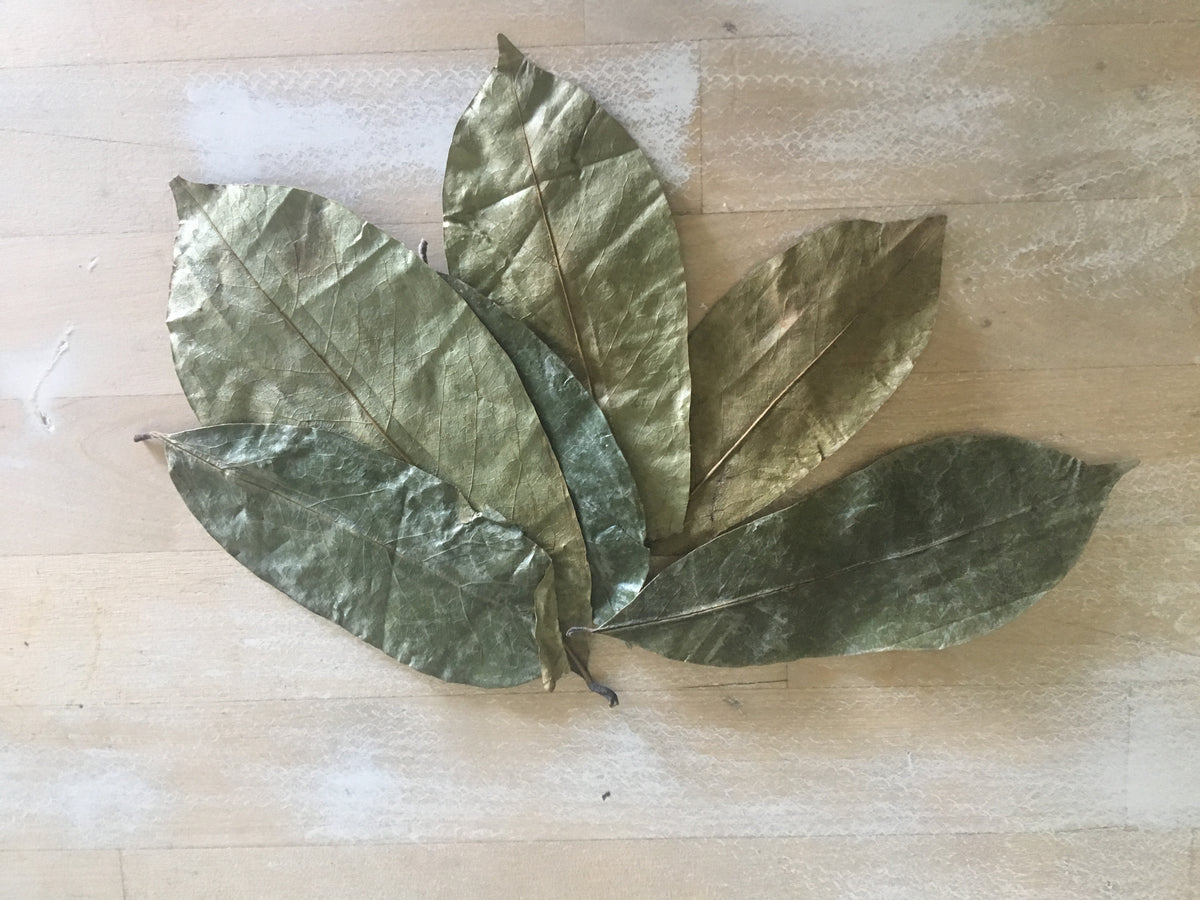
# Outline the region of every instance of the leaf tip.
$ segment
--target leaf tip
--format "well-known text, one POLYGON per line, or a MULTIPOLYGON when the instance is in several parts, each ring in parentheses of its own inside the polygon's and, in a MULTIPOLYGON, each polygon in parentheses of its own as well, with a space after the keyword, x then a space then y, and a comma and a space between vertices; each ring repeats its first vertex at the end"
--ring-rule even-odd
POLYGON ((1107 465, 1112 474, 1114 483, 1133 469, 1140 465, 1140 460, 1133 459, 1119 460, 1107 465))
POLYGON ((197 187, 196 183, 191 182, 177 174, 169 183, 178 214, 182 219, 185 209, 195 203, 195 193, 193 189, 197 187))
POLYGON ((497 37, 499 55, 496 68, 503 71, 515 72, 526 57, 504 34, 500 33, 497 37))

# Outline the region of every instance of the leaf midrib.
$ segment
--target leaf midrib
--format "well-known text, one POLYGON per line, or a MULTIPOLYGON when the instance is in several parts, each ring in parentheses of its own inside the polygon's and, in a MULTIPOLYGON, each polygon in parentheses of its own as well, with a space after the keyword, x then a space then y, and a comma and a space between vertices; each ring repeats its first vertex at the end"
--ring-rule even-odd
POLYGON ((237 471, 237 478, 249 487, 273 496, 332 526, 383 549, 393 561, 402 559, 415 564, 424 571, 457 590, 461 590, 463 586, 425 565, 425 560, 416 561, 416 557, 401 552, 395 544, 375 537, 362 531, 360 526, 352 519, 317 510, 318 506, 330 501, 322 499, 311 505, 302 502, 296 497, 272 485, 270 478, 258 479, 251 473, 255 471, 243 467, 258 462, 253 460, 237 465, 225 465, 217 460, 176 441, 172 435, 164 435, 163 440, 179 451, 187 454, 202 464, 220 472, 237 471))
MULTIPOLYGON (((922 239, 906 261, 877 289, 873 291, 845 325, 803 368, 766 406, 763 410, 735 440, 712 467, 690 488, 689 500, 693 499, 699 492, 724 466, 729 460, 749 439, 757 428, 800 381, 825 355, 836 342, 871 308, 873 303, 886 288, 918 259, 929 242, 939 233, 939 229, 932 229, 922 239)), ((916 221, 909 234, 929 222, 927 218, 916 221)), ((894 251, 907 236, 895 244, 890 252, 894 251)))
MULTIPOLYGON (((191 190, 191 184, 187 182, 185 189, 204 216, 214 234, 218 237, 252 282, 255 288, 276 311, 279 316, 295 333, 310 351, 330 373, 350 398, 354 401, 391 449, 395 457, 409 464, 414 464, 406 453, 372 413, 365 403, 326 357, 314 345, 297 323, 293 321, 276 299, 267 291, 218 226, 206 206, 191 190)), ((396 423, 409 439, 418 444, 407 431, 389 411, 389 420, 396 423)))
POLYGON ((1036 502, 995 519, 898 553, 861 561, 828 573, 736 596, 724 601, 699 609, 685 610, 677 614, 624 623, 610 627, 606 625, 597 629, 597 633, 609 633, 627 629, 671 623, 716 613, 760 600, 773 595, 838 577, 854 570, 919 555, 976 533, 1016 519, 1077 492, 1079 480, 1077 476, 1075 486, 1055 495, 1036 502))
POLYGON ((534 161, 531 144, 525 125, 525 117, 516 83, 515 77, 507 73, 504 75, 511 92, 525 149, 541 219, 547 234, 553 257, 555 272, 560 288, 567 319, 570 326, 583 371, 583 382, 590 395, 595 395, 594 382, 587 355, 584 351, 574 306, 568 287, 559 249, 546 205, 541 183, 541 179, 534 161))

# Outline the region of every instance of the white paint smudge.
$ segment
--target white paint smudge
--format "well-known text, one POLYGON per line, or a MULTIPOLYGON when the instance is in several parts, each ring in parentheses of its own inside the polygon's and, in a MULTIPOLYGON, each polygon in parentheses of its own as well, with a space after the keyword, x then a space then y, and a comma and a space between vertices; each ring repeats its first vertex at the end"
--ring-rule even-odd
POLYGON ((400 177, 432 186, 439 185, 454 124, 476 89, 476 76, 467 69, 432 69, 416 71, 397 69, 378 70, 249 72, 198 79, 188 85, 185 132, 198 153, 203 179, 222 182, 275 182, 330 189, 344 199, 352 199, 385 177, 400 177))
POLYGON ((70 348, 70 339, 74 329, 74 325, 68 325, 55 348, 51 359, 35 383, 28 399, 31 410, 46 431, 53 432, 55 427, 47 411, 42 408, 40 396, 43 388, 60 361, 70 348))
POLYGON ((1057 2, 980 3, 976 0, 931 0, 927 2, 847 2, 840 0, 749 0, 738 11, 748 18, 775 23, 776 30, 798 34, 797 39, 813 52, 871 65, 887 66, 910 62, 914 56, 960 41, 984 38, 1000 33, 1031 29, 1048 21, 1057 2))
POLYGON ((53 831, 57 839, 82 846, 110 845, 129 835, 148 834, 163 804, 159 791, 150 785, 138 769, 138 760, 116 750, 101 748, 54 748, 38 745, 6 745, 0 738, 0 781, 5 787, 0 793, 0 836, 7 844, 24 839, 28 833, 53 831))
MULTIPOLYGON (((487 76, 488 68, 466 57, 461 63, 421 68, 285 70, 263 70, 199 76, 188 82, 182 130, 200 161, 196 179, 215 182, 264 182, 292 184, 322 191, 348 202, 392 183, 419 190, 440 206, 440 187, 448 148, 457 120, 487 76)), ((559 60, 553 48, 544 52, 546 66, 582 83, 629 128, 669 184, 681 184, 692 174, 690 126, 697 112, 699 96, 699 51, 689 44, 658 45, 635 53, 616 47, 609 53, 591 52, 574 60, 559 60)))
POLYGON ((93 272, 97 267, 101 259, 97 256, 91 259, 86 266, 86 270, 89 274, 93 272))
POLYGON ((847 165, 846 180, 856 181, 861 177, 860 170, 849 168, 849 164, 875 164, 885 161, 948 158, 966 148, 985 144, 1001 126, 1000 111, 1011 106, 1014 100, 1010 92, 1002 88, 927 88, 925 101, 914 109, 911 90, 900 87, 891 90, 880 84, 868 105, 834 110, 821 116, 798 121, 800 128, 777 137, 777 143, 790 159, 809 159, 847 165))

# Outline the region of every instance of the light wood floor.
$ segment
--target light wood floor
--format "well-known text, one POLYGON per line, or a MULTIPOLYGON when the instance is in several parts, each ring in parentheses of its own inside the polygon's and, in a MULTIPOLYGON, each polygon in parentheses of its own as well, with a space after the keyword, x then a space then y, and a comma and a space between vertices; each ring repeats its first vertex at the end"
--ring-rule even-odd
POLYGON ((39 897, 1197 897, 1200 879, 1200 14, 1198 0, 877 1, 585 0, 293 3, 7 0, 0 11, 0 897, 39 897), (439 262, 440 169, 453 123, 489 70, 499 29, 548 67, 583 82, 625 122, 670 184, 697 317, 749 266, 812 226, 850 214, 895 217, 939 209, 949 215, 942 311, 929 347, 903 389, 811 483, 851 470, 891 446, 945 432, 994 429, 1048 441, 1090 460, 1141 459, 1119 486, 1078 568, 1022 619, 981 641, 936 654, 894 653, 729 671, 674 664, 605 639, 594 646, 595 669, 622 694, 615 711, 569 681, 551 696, 532 688, 491 693, 445 685, 404 668, 263 585, 215 546, 178 500, 156 452, 129 440, 137 430, 186 428, 194 422, 174 375, 164 318, 174 225, 168 178, 295 183, 337 197, 409 242, 428 237, 439 262))

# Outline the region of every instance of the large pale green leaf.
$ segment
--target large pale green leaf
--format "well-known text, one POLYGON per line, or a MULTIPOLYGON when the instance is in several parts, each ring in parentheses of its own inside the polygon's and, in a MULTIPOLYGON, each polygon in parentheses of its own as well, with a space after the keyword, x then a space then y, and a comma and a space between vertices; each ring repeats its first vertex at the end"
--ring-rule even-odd
POLYGON ((584 387, 555 353, 528 328, 472 287, 451 276, 448 280, 481 319, 511 359, 542 422, 544 430, 556 454, 574 504, 591 565, 593 617, 603 623, 630 602, 644 584, 649 564, 649 552, 645 545, 645 518, 628 466, 603 415, 584 387))
POLYGON ((809 494, 794 506, 758 519, 709 542, 659 574, 632 603, 600 630, 674 658, 712 665, 746 665, 892 649, 932 649, 962 642, 1005 624, 1035 601, 1068 571, 1085 545, 1111 488, 1128 465, 1090 465, 1053 449, 1015 437, 947 437, 897 450, 857 472, 809 494))
POLYGON ((584 544, 562 475, 531 403, 512 364, 485 327, 456 292, 406 248, 338 204, 307 192, 283 187, 200 185, 177 179, 172 184, 181 217, 168 317, 177 370, 188 398, 203 424, 257 421, 330 427, 411 463, 454 485, 478 509, 490 508, 520 527, 552 556, 556 595, 543 595, 536 617, 544 678, 548 686, 568 668, 559 630, 591 622, 590 581, 584 544))
POLYGON ((232 424, 163 436, 170 474, 187 505, 213 537, 250 570, 314 612, 334 622, 398 660, 444 680, 494 687, 518 684, 537 677, 540 665, 533 635, 535 593, 552 590, 548 556, 518 529, 477 511, 449 484, 379 451, 328 430, 276 425, 232 424))
POLYGON ((451 273, 504 305, 507 311, 530 326, 567 363, 596 399, 627 459, 644 505, 651 539, 672 534, 682 526, 688 491, 688 429, 689 384, 686 335, 686 295, 678 238, 663 191, 648 162, 628 133, 581 88, 536 67, 501 35, 498 66, 458 122, 448 156, 443 196, 446 251, 451 273))
POLYGON ((656 548, 659 553, 680 553, 761 511, 851 437, 898 387, 927 341, 937 307, 945 217, 883 223, 860 220, 838 222, 811 232, 785 252, 756 266, 709 311, 690 336, 693 376, 691 496, 684 533, 656 548))

